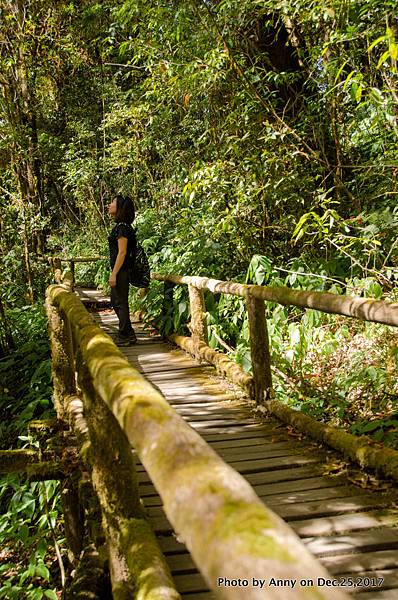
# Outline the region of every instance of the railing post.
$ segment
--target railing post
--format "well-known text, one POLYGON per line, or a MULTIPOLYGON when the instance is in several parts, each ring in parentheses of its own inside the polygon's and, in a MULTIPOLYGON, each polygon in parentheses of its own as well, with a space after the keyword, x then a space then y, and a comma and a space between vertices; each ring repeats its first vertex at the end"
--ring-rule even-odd
POLYGON ((52 257, 51 259, 50 257, 50 262, 52 269, 54 281, 57 283, 60 283, 62 274, 62 269, 61 262, 60 258, 56 257, 52 257))
POLYGON ((164 291, 162 309, 162 315, 163 321, 170 313, 170 317, 173 318, 173 295, 175 284, 168 281, 164 281, 164 291))
POLYGON ((75 262, 72 258, 70 261, 69 259, 69 268, 72 275, 73 283, 74 286, 75 280, 75 262))
POLYGON ((272 380, 270 360, 269 339, 265 311, 265 306, 264 301, 252 296, 249 289, 246 296, 247 310, 249 322, 251 354, 254 384, 254 394, 256 402, 260 404, 271 398, 272 392, 272 380))
POLYGON ((200 344, 203 343, 207 344, 207 336, 206 313, 203 290, 198 288, 191 284, 188 284, 191 316, 190 328, 192 336, 192 340, 194 345, 194 352, 197 359, 200 357, 199 352, 200 344))

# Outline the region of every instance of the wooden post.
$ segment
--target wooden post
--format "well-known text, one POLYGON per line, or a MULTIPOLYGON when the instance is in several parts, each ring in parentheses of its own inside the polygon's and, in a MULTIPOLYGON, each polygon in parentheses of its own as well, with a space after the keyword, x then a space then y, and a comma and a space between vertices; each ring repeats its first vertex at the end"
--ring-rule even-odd
POLYGON ((266 400, 270 399, 272 390, 272 380, 270 364, 269 340, 265 312, 265 308, 264 301, 250 295, 249 289, 246 298, 248 316, 250 333, 251 356, 254 384, 254 398, 258 404, 262 404, 266 400))
POLYGON ((200 359, 199 349, 201 343, 207 344, 207 337, 206 314, 203 290, 198 288, 193 285, 189 284, 189 294, 191 317, 190 327, 194 348, 195 358, 200 359))
MULTIPOLYGON (((165 320, 167 316, 173 319, 173 293, 175 284, 167 281, 164 281, 164 291, 162 309, 162 320, 165 320)), ((166 332, 166 335, 171 334, 172 330, 168 331, 170 332, 166 332)))
POLYGON ((62 274, 62 269, 61 262, 60 258, 56 257, 51 257, 50 260, 51 265, 53 274, 53 278, 56 283, 60 283, 62 274))
POLYGON ((73 280, 73 284, 71 285, 74 285, 75 281, 75 263, 73 259, 69 261, 69 268, 72 275, 73 280))
MULTIPOLYGON (((107 549, 113 596, 114 600, 126 600, 134 596, 135 578, 128 556, 129 550, 135 545, 137 551, 142 553, 143 547, 136 535, 140 530, 147 534, 148 525, 145 519, 140 501, 137 475, 134 456, 127 438, 113 414, 95 391, 87 366, 83 362, 79 353, 78 362, 79 383, 83 392, 83 402, 90 443, 88 457, 90 462, 92 482, 101 507, 103 529, 106 533, 107 549)), ((179 600, 176 593, 174 597, 170 595, 170 600, 179 600)), ((137 563, 137 556, 132 559, 137 563)))

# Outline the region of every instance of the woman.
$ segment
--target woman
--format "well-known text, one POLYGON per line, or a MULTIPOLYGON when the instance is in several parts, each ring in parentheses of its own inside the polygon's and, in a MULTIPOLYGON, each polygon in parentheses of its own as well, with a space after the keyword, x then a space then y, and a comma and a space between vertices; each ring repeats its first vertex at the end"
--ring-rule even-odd
POLYGON ((131 324, 129 310, 128 300, 129 284, 128 261, 130 256, 134 256, 136 251, 136 240, 134 231, 131 225, 135 217, 135 212, 132 200, 128 197, 117 195, 110 203, 108 209, 109 213, 116 223, 108 238, 110 259, 110 264, 112 271, 108 281, 111 288, 111 304, 116 313, 119 320, 119 330, 116 340, 117 345, 122 346, 129 346, 136 343, 137 339, 131 324))

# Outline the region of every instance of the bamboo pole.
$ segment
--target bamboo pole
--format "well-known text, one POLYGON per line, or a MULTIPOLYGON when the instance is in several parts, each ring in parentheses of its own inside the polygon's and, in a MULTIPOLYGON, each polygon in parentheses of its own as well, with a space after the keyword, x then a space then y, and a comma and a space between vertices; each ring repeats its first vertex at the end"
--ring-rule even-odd
POLYGON ((345 456, 362 467, 371 468, 383 476, 391 478, 398 482, 398 451, 387 447, 380 447, 367 436, 357 436, 320 422, 311 417, 293 409, 278 401, 273 400, 265 403, 268 412, 284 422, 292 426, 297 430, 314 439, 318 442, 324 443, 340 452, 345 456))
POLYGON ((230 359, 224 354, 213 349, 203 342, 196 346, 192 338, 175 334, 168 336, 171 341, 195 357, 216 367, 217 371, 229 379, 244 390, 248 394, 250 398, 254 398, 254 381, 252 375, 246 372, 235 362, 230 359))

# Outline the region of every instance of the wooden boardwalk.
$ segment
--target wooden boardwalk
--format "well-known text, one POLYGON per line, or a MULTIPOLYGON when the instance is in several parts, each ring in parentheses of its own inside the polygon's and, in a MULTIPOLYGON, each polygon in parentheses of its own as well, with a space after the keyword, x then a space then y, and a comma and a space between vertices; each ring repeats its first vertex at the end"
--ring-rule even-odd
MULTIPOLYGON (((262 423, 251 415, 239 393, 218 377, 213 367, 201 366, 182 351, 172 347, 156 336, 152 336, 140 326, 136 327, 139 343, 135 346, 121 349, 132 365, 159 389, 169 402, 212 447, 227 462, 247 479, 261 499, 290 525, 310 550, 339 582, 346 592, 353 594, 357 600, 398 600, 398 538, 396 493, 392 489, 380 490, 380 485, 364 488, 355 483, 355 477, 361 473, 352 468, 350 477, 331 473, 339 470, 341 458, 312 444, 274 420, 262 423)), ((202 579, 184 545, 175 535, 162 510, 162 503, 142 465, 138 464, 141 496, 173 575, 177 588, 185 600, 209 600, 214 597, 202 579)), ((115 332, 117 320, 111 310, 97 312, 96 318, 108 333, 115 332)), ((272 577, 270 573, 263 576, 268 579, 272 577)))

